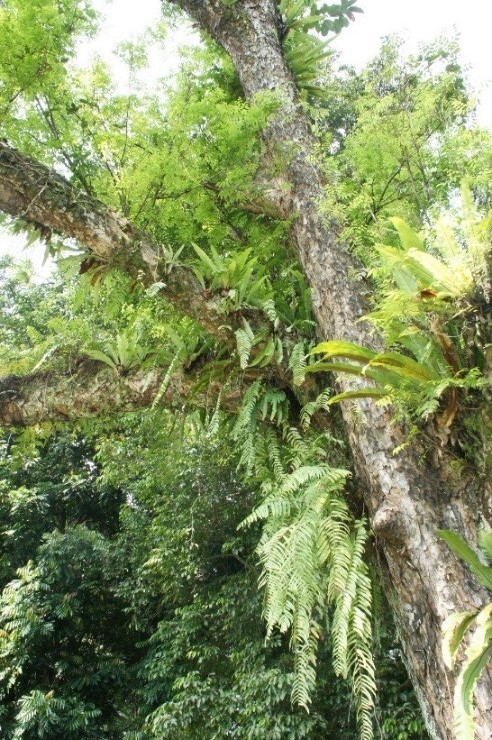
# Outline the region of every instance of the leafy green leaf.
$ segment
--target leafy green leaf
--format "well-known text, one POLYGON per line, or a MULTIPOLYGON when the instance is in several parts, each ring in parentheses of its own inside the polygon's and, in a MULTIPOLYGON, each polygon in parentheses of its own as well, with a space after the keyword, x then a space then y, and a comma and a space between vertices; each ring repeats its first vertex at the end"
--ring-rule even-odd
POLYGON ((478 542, 480 547, 486 556, 492 567, 492 532, 484 530, 480 530, 478 537, 478 542))
POLYGON ((453 553, 466 563, 481 585, 492 590, 492 567, 482 564, 476 553, 466 542, 460 535, 449 530, 437 530, 436 533, 440 538, 444 540, 453 553))
POLYGON ((442 628, 443 634, 442 649, 444 662, 451 671, 454 667, 456 653, 466 632, 476 615, 475 612, 465 611, 467 612, 455 612, 448 616, 444 623, 442 628))
POLYGON ((424 249, 424 244, 420 238, 408 225, 404 220, 398 217, 392 217, 389 219, 397 231, 402 245, 405 250, 413 249, 422 250, 424 249))
POLYGON ((335 340, 320 343, 311 350, 310 354, 322 354, 327 358, 337 356, 344 357, 348 359, 360 361, 365 363, 373 359, 377 354, 375 351, 355 344, 354 343, 340 340, 335 340))

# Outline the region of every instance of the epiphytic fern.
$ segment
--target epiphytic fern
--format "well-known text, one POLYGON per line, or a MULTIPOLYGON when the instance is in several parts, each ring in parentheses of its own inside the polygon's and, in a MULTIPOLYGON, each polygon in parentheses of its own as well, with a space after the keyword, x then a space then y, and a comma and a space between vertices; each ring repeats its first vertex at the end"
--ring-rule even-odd
POLYGON ((317 644, 322 630, 318 623, 330 608, 333 612, 332 631, 336 671, 339 675, 350 679, 353 687, 361 736, 365 740, 372 736, 372 714, 374 699, 374 670, 372 661, 370 612, 371 590, 363 558, 365 527, 363 522, 354 523, 341 493, 349 472, 326 463, 326 448, 314 434, 303 434, 289 423, 287 399, 281 391, 270 389, 257 380, 247 391, 234 430, 241 452, 241 464, 248 474, 261 482, 264 500, 244 522, 242 527, 262 520, 264 531, 257 550, 263 567, 260 582, 265 594, 264 610, 269 636, 276 629, 283 633, 290 631, 291 646, 294 655, 295 677, 292 696, 294 702, 307 708, 315 681, 317 644))
POLYGON ((294 385, 300 385, 304 382, 306 363, 306 350, 303 342, 298 342, 293 346, 289 359, 289 367, 292 371, 294 385))
MULTIPOLYGON (((380 245, 376 248, 382 260, 375 273, 383 285, 383 293, 376 308, 366 317, 381 330, 391 351, 380 352, 345 341, 322 342, 312 350, 312 354, 319 354, 323 359, 308 366, 305 372, 328 371, 350 374, 373 381, 373 385, 365 385, 331 397, 328 404, 352 398, 368 398, 386 399, 396 403, 418 417, 428 418, 440 408, 441 412, 436 418, 437 427, 447 430, 458 412, 458 390, 481 389, 485 383, 480 375, 476 354, 484 353, 478 342, 465 342, 462 335, 463 316, 478 315, 483 297, 477 297, 477 292, 485 282, 487 255, 490 251, 490 219, 481 222, 467 214, 461 232, 470 240, 469 244, 455 235, 442 218, 435 226, 435 237, 427 249, 419 236, 400 218, 391 219, 401 241, 401 248, 380 245), (469 358, 471 343, 473 358, 469 358)), ((468 194, 464 191, 463 202, 467 202, 468 194)))
POLYGON ((240 366, 244 370, 248 365, 250 355, 254 342, 254 334, 248 322, 243 318, 243 324, 244 328, 237 329, 235 332, 237 348, 240 366))
POLYGON ((272 298, 272 289, 268 278, 259 262, 257 257, 252 257, 250 248, 232 252, 227 255, 221 255, 212 246, 210 255, 194 243, 193 246, 198 258, 193 267, 195 274, 203 286, 220 293, 223 300, 223 308, 225 313, 231 310, 236 310, 244 305, 263 309, 266 315, 276 317, 275 308, 272 298))
POLYGON ((301 411, 301 424, 304 429, 308 429, 310 425, 313 414, 319 409, 328 407, 333 394, 330 388, 327 388, 320 393, 314 400, 305 404, 301 411))
POLYGON ((289 474, 284 474, 277 487, 271 486, 264 502, 246 519, 245 524, 261 519, 265 521, 264 533, 258 549, 263 568, 260 584, 266 593, 264 611, 269 635, 275 628, 284 633, 290 630, 295 666, 295 680, 293 688, 293 700, 303 706, 308 707, 316 675, 316 651, 320 635, 319 618, 330 606, 334 611, 331 631, 334 649, 334 666, 338 675, 351 680, 356 701, 361 738, 371 738, 372 716, 375 689, 371 645, 371 624, 370 619, 371 591, 363 554, 366 533, 363 521, 353 524, 341 492, 348 473, 325 465, 301 467, 289 474))
POLYGON ((320 74, 320 67, 323 61, 330 56, 331 52, 327 50, 327 44, 354 18, 354 14, 363 11, 355 5, 356 0, 343 0, 336 4, 327 4, 319 5, 309 0, 282 0, 279 4, 286 32, 283 46, 286 60, 296 80, 297 84, 302 93, 324 98, 324 91, 316 84, 320 74), (309 35, 310 30, 316 31, 317 35, 309 35), (320 36, 326 37, 331 34, 328 39, 321 40, 320 36))

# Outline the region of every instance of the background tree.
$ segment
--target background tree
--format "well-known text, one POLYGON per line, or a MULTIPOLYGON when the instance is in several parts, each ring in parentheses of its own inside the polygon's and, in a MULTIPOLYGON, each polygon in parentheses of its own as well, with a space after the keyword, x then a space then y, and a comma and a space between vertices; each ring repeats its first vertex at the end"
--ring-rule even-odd
MULTIPOLYGON (((8 568, 4 559, 3 590, 0 600, 0 662, 1 724, 4 737, 112 738, 193 737, 229 734, 234 737, 322 737, 327 733, 350 739, 357 736, 348 689, 332 679, 327 642, 320 651, 320 678, 310 715, 291 707, 292 663, 287 644, 278 636, 265 647, 254 550, 257 533, 237 537, 237 520, 250 511, 255 499, 238 481, 225 439, 206 439, 199 419, 184 428, 159 411, 159 433, 155 435, 155 421, 130 414, 111 428, 103 427, 90 439, 59 432, 29 451, 29 440, 17 439, 2 460, 3 518, 2 547, 11 554, 8 568), (162 456, 164 440, 169 454, 162 456), (50 470, 50 488, 44 478, 50 470)), ((384 737, 397 723, 402 737, 423 737, 415 700, 409 692, 399 695, 406 679, 401 661, 390 650, 394 638, 384 633, 381 651, 384 686, 380 721, 384 737), (391 669, 393 684, 384 676, 391 669)))

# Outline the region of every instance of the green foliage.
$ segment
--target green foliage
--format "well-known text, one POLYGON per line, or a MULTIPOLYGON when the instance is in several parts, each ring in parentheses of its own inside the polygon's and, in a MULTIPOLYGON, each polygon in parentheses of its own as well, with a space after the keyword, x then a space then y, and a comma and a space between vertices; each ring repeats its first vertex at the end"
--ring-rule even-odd
MULTIPOLYGON (((490 246, 488 231, 489 219, 477 221, 468 210, 465 220, 467 234, 476 234, 470 242, 460 242, 443 217, 436 225, 432 241, 426 250, 422 239, 400 218, 392 219, 401 241, 399 248, 382 245, 376 247, 381 261, 375 271, 383 291, 374 310, 366 317, 381 330, 387 343, 395 351, 379 352, 340 340, 320 343, 310 353, 322 355, 322 360, 310 365, 305 372, 333 371, 351 374, 362 379, 367 378, 375 382, 373 387, 362 386, 334 396, 327 403, 333 403, 352 398, 378 398, 411 410, 416 416, 425 418, 438 412, 442 397, 441 414, 437 420, 440 427, 449 428, 458 412, 457 389, 470 390, 483 388, 484 382, 480 375, 480 368, 472 365, 477 359, 478 346, 470 358, 469 348, 460 338, 462 323, 477 314, 480 304, 480 288, 490 246), (332 362, 333 357, 341 358, 342 362, 332 362), (439 257, 432 255, 432 250, 438 251, 439 257)), ((464 200, 466 204, 468 196, 465 191, 464 200)))
MULTIPOLYGON (((473 695, 476 684, 482 672, 486 667, 492 654, 492 602, 478 610, 450 614, 443 624, 443 639, 442 648, 444 660, 450 671, 455 668, 459 648, 466 645, 465 653, 461 660, 454 695, 454 729, 457 740, 474 740, 475 734, 473 695), (468 642, 465 637, 469 630, 474 630, 468 642)), ((437 534, 445 541, 455 555, 466 563, 480 584, 492 591, 492 579, 491 536, 489 532, 482 531, 479 540, 482 550, 490 565, 484 565, 476 553, 461 536, 448 530, 438 530, 437 534)))
POLYGON ((65 299, 66 289, 61 280, 56 277, 49 284, 40 284, 36 282, 33 268, 29 262, 16 263, 9 257, 3 257, 0 261, 0 310, 2 317, 0 328, 0 348, 1 352, 0 371, 2 375, 27 373, 41 361, 47 351, 52 349, 51 334, 47 318, 64 312, 66 303, 65 299))
POLYGON ((338 719, 332 717, 324 679, 328 656, 321 661, 320 686, 312 694, 311 715, 291 708, 290 701, 294 678, 287 647, 276 634, 265 645, 259 617, 261 606, 256 584, 258 575, 253 552, 258 528, 236 533, 237 525, 259 497, 241 486, 231 460, 229 443, 219 435, 207 439, 204 426, 197 422, 192 429, 188 423, 182 440, 167 427, 155 434, 155 424, 133 427, 127 442, 116 447, 108 440, 103 442, 108 474, 118 477, 130 473, 134 481, 131 488, 135 503, 124 512, 127 525, 134 519, 137 503, 145 504, 145 518, 134 533, 130 527, 123 536, 131 541, 140 540, 144 531, 152 550, 128 576, 125 590, 132 600, 132 617, 140 626, 149 616, 147 604, 149 591, 160 591, 169 607, 162 609, 160 622, 148 642, 147 651, 138 672, 150 736, 169 737, 184 735, 194 738, 232 733, 234 737, 316 737, 320 732, 338 734, 338 719), (161 436, 167 439, 169 455, 161 456, 161 436))
POLYGON ((0 618, 2 626, 0 650, 0 682, 6 737, 32 736, 77 738, 82 731, 86 737, 97 737, 112 713, 106 697, 124 682, 124 668, 125 618, 112 590, 108 545, 103 535, 81 526, 46 535, 37 555, 38 565, 30 563, 18 570, 18 578, 7 585, 2 595, 0 618))
POLYGON ((362 738, 371 738, 375 688, 370 617, 371 588, 363 558, 365 535, 364 522, 353 522, 342 492, 348 473, 323 461, 322 439, 304 437, 288 424, 288 403, 284 394, 262 386, 258 380, 247 391, 233 431, 241 452, 240 465, 260 482, 265 499, 243 523, 243 527, 264 520, 263 533, 257 549, 263 568, 260 583, 265 593, 264 612, 269 637, 277 630, 282 634, 290 631, 290 640, 294 655, 295 678, 292 695, 293 701, 307 708, 315 685, 317 649, 322 630, 319 623, 333 611, 332 627, 333 663, 337 675, 350 678, 356 703, 359 729, 362 738))
POLYGON ((73 53, 77 35, 90 32, 94 27, 95 14, 87 0, 5 0, 0 8, 0 109, 4 117, 13 106, 16 110, 21 96, 31 100, 46 86, 55 86, 60 83, 64 73, 64 64, 73 53))
POLYGON ((259 267, 257 257, 251 257, 251 247, 228 255, 221 256, 213 246, 211 256, 207 255, 196 243, 193 247, 199 258, 199 263, 193 268, 203 287, 216 291, 220 291, 223 297, 224 311, 236 310, 242 307, 257 307, 263 309, 272 299, 273 293, 267 277, 259 267))
POLYGON ((469 116, 472 105, 463 72, 459 62, 457 42, 440 40, 422 47, 413 57, 404 54, 404 39, 390 37, 385 40, 381 51, 360 75, 349 69, 327 77, 325 85, 332 99, 330 110, 316 109, 319 131, 326 131, 327 168, 332 188, 326 203, 326 214, 335 212, 345 227, 344 235, 366 267, 373 267, 373 242, 386 242, 390 235, 385 219, 390 216, 397 216, 414 226, 427 221, 431 209, 452 206, 457 190, 469 172, 469 183, 484 208, 490 207, 484 179, 490 178, 491 134, 477 128, 469 116))
POLYGON ((336 4, 321 4, 307 0, 282 0, 279 4, 285 25, 289 31, 295 29, 314 30, 324 36, 333 33, 337 34, 353 20, 353 14, 363 12, 360 8, 356 7, 355 0, 343 0, 336 4))
MULTIPOLYGON (((2 595, 7 621, 2 645, 6 688, 1 710, 9 735, 59 737, 333 737, 350 740, 356 736, 346 690, 334 682, 332 670, 351 679, 360 733, 370 738, 375 682, 371 642, 371 590, 364 558, 365 526, 349 514, 343 444, 330 433, 318 434, 319 412, 333 401, 326 387, 300 410, 301 397, 315 330, 309 289, 289 246, 290 225, 271 215, 255 178, 262 153, 261 133, 279 106, 274 94, 245 101, 230 61, 210 44, 188 55, 175 82, 144 95, 134 80, 145 61, 145 41, 120 50, 131 82, 129 94, 119 93, 104 62, 79 71, 66 64, 76 36, 90 26, 91 14, 83 4, 38 3, 11 1, 0 10, 2 102, 10 101, 2 132, 13 145, 70 175, 75 185, 128 217, 162 246, 159 264, 163 277, 148 289, 103 265, 79 277, 82 253, 64 259, 65 281, 48 288, 10 268, 4 273, 1 334, 2 372, 75 371, 82 354, 123 373, 155 365, 168 368, 149 417, 121 416, 96 428, 104 481, 94 486, 74 463, 65 475, 56 467, 66 460, 61 444, 45 441, 51 430, 35 428, 6 446, 7 472, 2 480, 2 583, 18 579, 2 595), (190 267, 223 314, 242 316, 235 357, 165 303, 165 277, 178 263, 190 267), (175 372, 199 365, 204 397, 211 382, 232 389, 239 375, 246 389, 235 421, 221 411, 222 393, 200 415, 180 406, 170 419, 158 408, 175 372), (265 646, 256 583, 260 576, 269 641, 265 646), (273 367, 289 381, 273 386, 273 367), (290 706, 290 698, 312 710, 309 715, 290 706), (14 7, 22 10, 22 24, 15 21, 14 7), (242 519, 251 525, 235 532, 242 519), (30 23, 37 11, 42 24, 30 23), (53 467, 51 479, 41 466, 53 467)), ((325 36, 337 33, 358 10, 351 1, 329 6, 303 1, 282 3, 285 54, 322 138, 322 150, 334 198, 325 207, 343 214, 345 233, 386 297, 371 315, 392 349, 378 354, 341 343, 324 345, 325 365, 375 380, 379 385, 356 392, 400 399, 426 417, 465 389, 474 398, 484 343, 457 338, 460 327, 474 323, 487 335, 472 292, 487 281, 483 258, 488 226, 466 218, 456 239, 443 221, 430 253, 400 219, 388 230, 379 218, 392 213, 415 226, 432 203, 448 203, 465 170, 473 173, 473 193, 486 203, 490 189, 490 137, 460 127, 470 106, 453 48, 427 50, 402 69, 395 44, 387 43, 380 58, 361 76, 330 71, 325 36), (448 360, 449 339, 459 367, 448 360), (369 250, 375 236, 386 246, 369 250)), ((408 690, 386 689, 396 661, 392 656, 381 688, 388 705, 381 708, 383 738, 423 737, 408 690)), ((51 247, 63 260, 66 244, 51 247)))
POLYGON ((143 346, 139 343, 139 338, 134 331, 129 331, 125 333, 118 334, 114 343, 105 346, 104 351, 100 349, 89 349, 85 350, 86 354, 90 357, 101 362, 118 371, 127 371, 135 367, 141 367, 151 354, 151 350, 143 346))
POLYGON ((252 508, 257 497, 239 484, 227 440, 207 440, 200 422, 181 428, 168 416, 123 419, 112 430, 101 426, 99 462, 88 445, 64 435, 48 440, 45 450, 21 471, 13 465, 12 448, 6 454, 5 479, 42 489, 47 471, 55 473, 52 507, 62 494, 57 475, 65 484, 64 505, 72 514, 57 520, 48 507, 36 509, 37 519, 15 510, 15 499, 1 514, 12 521, 22 520, 27 537, 19 557, 25 564, 11 581, 18 563, 12 562, 0 600, 0 677, 2 733, 4 737, 87 738, 210 736, 233 732, 236 737, 260 736, 308 738, 327 733, 351 739, 355 737, 347 693, 337 693, 340 716, 332 716, 331 703, 335 688, 329 670, 329 657, 321 648, 319 688, 312 693, 311 715, 292 708, 290 700, 294 679, 288 647, 276 635, 265 647, 254 555, 255 528, 238 536, 235 526, 252 508), (91 472, 92 488, 83 486, 73 471, 77 464, 91 472), (113 482, 125 487, 125 499, 114 500, 107 494, 113 482), (95 485, 102 493, 97 511, 95 485), (162 456, 162 440, 166 441, 168 455, 162 456))
POLYGON ((98 478, 100 469, 95 461, 95 452, 89 441, 80 436, 67 434, 53 434, 53 429, 38 429, 29 435, 24 432, 6 437, 1 443, 0 478, 0 508, 2 523, 0 546, 1 559, 0 580, 1 588, 14 577, 16 570, 30 560, 40 544, 44 533, 55 530, 62 531, 83 521, 90 528, 96 528, 106 536, 114 534, 118 526, 118 511, 123 499, 122 491, 116 487, 101 484, 98 478))
POLYGON ((354 13, 364 12, 355 5, 356 0, 343 0, 338 4, 321 4, 307 0, 281 0, 279 7, 285 27, 286 33, 283 43, 285 58, 295 78, 297 86, 304 95, 312 96, 323 99, 327 97, 322 87, 316 84, 319 80, 323 62, 333 55, 327 48, 327 44, 345 27, 349 25, 349 21, 354 19, 354 13), (322 36, 332 35, 328 41, 320 39, 317 35, 310 35, 309 31, 313 31, 322 36))

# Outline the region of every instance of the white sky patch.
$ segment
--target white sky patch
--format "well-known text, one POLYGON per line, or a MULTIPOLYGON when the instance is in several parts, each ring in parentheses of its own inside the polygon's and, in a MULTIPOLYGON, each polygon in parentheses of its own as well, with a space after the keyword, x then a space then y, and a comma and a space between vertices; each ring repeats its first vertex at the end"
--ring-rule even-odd
POLYGON ((409 52, 415 52, 421 43, 429 43, 441 36, 455 38, 457 33, 461 49, 461 60, 479 102, 477 117, 477 124, 492 129, 492 57, 491 48, 492 0, 476 0, 469 2, 454 0, 359 0, 357 4, 364 10, 364 14, 357 14, 354 23, 342 33, 334 43, 334 47, 341 52, 341 62, 351 64, 360 69, 377 54, 383 37, 392 34, 402 35, 409 52))
MULTIPOLYGON (((108 64, 118 91, 123 94, 129 92, 129 84, 128 69, 115 52, 119 44, 126 41, 139 41, 147 30, 157 29, 162 23, 161 0, 140 0, 136 3, 123 2, 119 0, 93 0, 93 5, 100 15, 100 28, 95 38, 80 44, 77 53, 77 66, 88 67, 97 55, 108 64)), ((171 78, 179 68, 181 61, 179 52, 182 47, 193 43, 194 37, 190 23, 168 26, 165 32, 165 46, 164 51, 161 44, 147 42, 146 51, 148 58, 148 68, 138 75, 139 90, 151 92, 158 80, 171 78)))
MULTIPOLYGON (((477 0, 467 3, 449 0, 359 0, 359 5, 363 10, 332 45, 340 52, 340 63, 353 65, 359 70, 378 53, 383 37, 390 34, 401 34, 409 52, 415 52, 420 44, 430 42, 441 36, 453 38, 458 34, 462 51, 461 58, 479 102, 477 123, 492 130, 492 62, 490 32, 492 25, 492 0, 477 0)), ((77 64, 88 67, 96 55, 100 57, 111 66, 118 92, 128 92, 129 83, 128 70, 113 52, 119 43, 130 40, 137 41, 148 28, 157 27, 161 20, 161 0, 94 0, 94 6, 101 14, 100 30, 94 39, 81 43, 78 50, 77 64)), ((180 65, 179 48, 192 42, 193 36, 189 25, 168 28, 164 52, 157 44, 148 46, 149 69, 138 78, 139 88, 151 92, 159 79, 172 77, 180 65)), ((25 240, 21 235, 14 237, 0 230, 0 254, 10 253, 22 258, 31 257, 40 278, 48 274, 51 268, 50 262, 42 265, 45 250, 44 245, 33 245, 28 252, 23 250, 25 240)))

